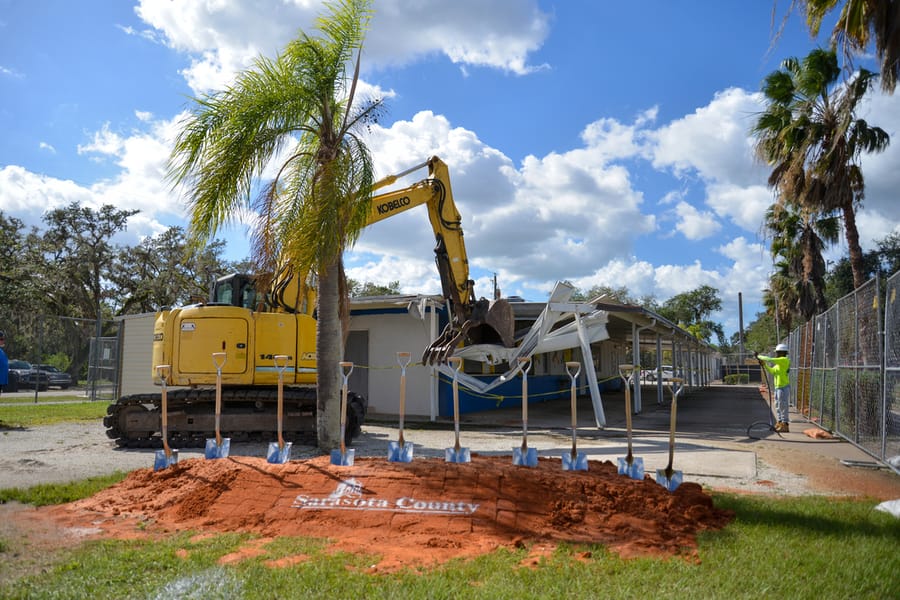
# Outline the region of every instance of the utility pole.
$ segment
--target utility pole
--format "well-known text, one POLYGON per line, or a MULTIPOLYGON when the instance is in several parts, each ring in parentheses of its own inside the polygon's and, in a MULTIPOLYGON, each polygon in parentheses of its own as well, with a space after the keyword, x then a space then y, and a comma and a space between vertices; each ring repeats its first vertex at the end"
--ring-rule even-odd
POLYGON ((740 364, 743 364, 745 351, 744 348, 744 331, 743 318, 742 297, 742 293, 738 291, 739 326, 739 344, 740 360, 740 364))

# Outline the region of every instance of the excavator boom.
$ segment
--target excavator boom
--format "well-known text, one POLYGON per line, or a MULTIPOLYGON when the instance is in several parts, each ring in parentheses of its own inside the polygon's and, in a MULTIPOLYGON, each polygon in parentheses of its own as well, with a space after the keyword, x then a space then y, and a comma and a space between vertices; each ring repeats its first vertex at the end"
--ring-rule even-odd
POLYGON ((429 177, 407 187, 373 196, 368 221, 369 225, 424 204, 435 236, 435 260, 441 281, 443 294, 450 311, 450 320, 440 336, 427 347, 421 361, 426 364, 445 362, 460 344, 501 344, 507 347, 514 346, 514 321, 511 308, 506 300, 499 299, 492 302, 483 298, 477 299, 474 292, 474 282, 469 279, 469 268, 460 216, 453 198, 447 165, 436 156, 415 167, 377 182, 374 187, 378 189, 392 184, 403 176, 427 166, 429 177))

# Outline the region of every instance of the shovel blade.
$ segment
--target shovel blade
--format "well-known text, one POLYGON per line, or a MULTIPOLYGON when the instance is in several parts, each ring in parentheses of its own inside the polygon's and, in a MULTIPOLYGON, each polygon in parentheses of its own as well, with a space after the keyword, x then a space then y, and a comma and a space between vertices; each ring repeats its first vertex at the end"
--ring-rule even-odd
POLYGON ((626 475, 632 479, 643 480, 645 472, 644 467, 643 458, 632 458, 630 464, 629 463, 627 457, 620 457, 618 460, 618 474, 622 475, 626 475))
POLYGON ((524 453, 522 447, 517 447, 513 449, 513 465, 517 466, 536 467, 538 463, 538 459, 537 450, 534 448, 526 448, 524 453))
POLYGON ((388 457, 389 462, 400 462, 407 463, 412 462, 413 456, 413 443, 409 442, 405 442, 401 448, 399 442, 395 442, 389 442, 388 457))
POLYGON ((675 491, 683 481, 683 475, 682 471, 678 471, 666 469, 658 469, 656 479, 657 483, 671 492, 675 491))
POLYGON ((351 449, 347 449, 343 452, 339 449, 332 450, 330 456, 332 465, 339 466, 354 466, 355 449, 351 449))
POLYGON ((229 456, 230 448, 230 438, 223 438, 220 445, 215 438, 207 438, 205 446, 205 458, 210 459, 215 459, 226 458, 229 456))
POLYGON ((452 463, 467 463, 471 462, 470 448, 461 447, 461 448, 450 447, 445 449, 445 461, 452 463))
POLYGON ((178 450, 172 450, 171 454, 167 456, 165 450, 158 450, 155 452, 154 471, 158 471, 177 464, 178 458, 178 450))
POLYGON ((290 461, 292 442, 285 442, 283 448, 279 447, 279 442, 270 442, 268 447, 267 456, 267 461, 272 464, 284 464, 290 461))
POLYGON ((581 470, 588 471, 588 466, 587 457, 585 453, 579 452, 573 456, 572 452, 567 452, 562 455, 562 469, 565 471, 577 471, 581 470))

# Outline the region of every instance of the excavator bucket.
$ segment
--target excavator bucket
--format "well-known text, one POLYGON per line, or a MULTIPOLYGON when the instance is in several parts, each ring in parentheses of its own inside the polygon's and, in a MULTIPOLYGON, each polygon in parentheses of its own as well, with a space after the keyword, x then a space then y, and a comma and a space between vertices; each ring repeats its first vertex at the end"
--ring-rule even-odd
POLYGON ((428 365, 446 362, 458 345, 495 344, 511 347, 515 344, 514 327, 514 318, 511 306, 505 298, 492 302, 482 299, 476 302, 470 318, 461 324, 449 323, 441 334, 428 347, 423 354, 422 362, 428 365))

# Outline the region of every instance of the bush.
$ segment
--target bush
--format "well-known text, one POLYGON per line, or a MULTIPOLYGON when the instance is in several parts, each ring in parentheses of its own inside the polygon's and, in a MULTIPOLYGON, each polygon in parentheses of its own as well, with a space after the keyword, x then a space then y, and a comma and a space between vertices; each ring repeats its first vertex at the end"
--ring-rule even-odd
POLYGON ((745 384, 749 383, 749 373, 737 373, 735 374, 726 375, 723 380, 726 385, 732 385, 745 384))

